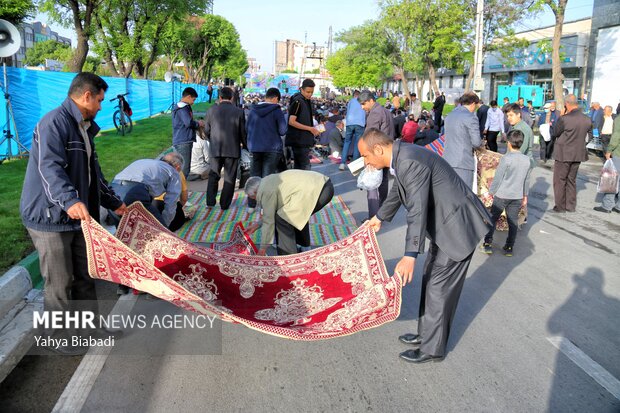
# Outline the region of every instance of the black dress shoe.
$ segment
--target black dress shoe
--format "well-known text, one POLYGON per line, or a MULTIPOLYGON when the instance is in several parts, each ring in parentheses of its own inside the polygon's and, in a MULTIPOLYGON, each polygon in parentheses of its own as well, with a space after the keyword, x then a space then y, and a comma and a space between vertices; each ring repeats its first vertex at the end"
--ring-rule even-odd
POLYGON ((439 362, 443 360, 444 356, 434 356, 427 354, 423 352, 419 349, 413 349, 405 351, 399 354, 399 357, 405 361, 418 364, 432 361, 435 362, 439 362))
POLYGON ((407 334, 399 336, 399 341, 405 344, 412 345, 419 345, 423 342, 420 336, 416 334, 410 333, 407 334))
POLYGON ((549 210, 549 212, 558 213, 564 213, 567 211, 557 208, 559 207, 554 206, 553 208, 549 210))
POLYGON ((611 209, 613 210, 611 211, 618 213, 620 213, 620 209, 619 209, 615 207, 611 209))
POLYGON ((613 210, 608 210, 604 208, 601 206, 597 206, 593 208, 594 211, 606 213, 611 213, 612 211, 613 210))

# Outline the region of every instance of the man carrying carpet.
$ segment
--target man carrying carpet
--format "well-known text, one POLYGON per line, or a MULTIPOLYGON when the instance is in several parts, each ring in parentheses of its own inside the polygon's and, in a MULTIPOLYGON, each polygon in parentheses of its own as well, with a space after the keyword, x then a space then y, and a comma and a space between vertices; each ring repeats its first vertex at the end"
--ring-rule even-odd
POLYGON ((330 202, 334 193, 334 188, 330 178, 318 172, 294 169, 262 177, 250 177, 245 186, 245 191, 248 197, 256 200, 263 210, 262 223, 254 224, 248 227, 247 233, 251 234, 262 225, 261 242, 258 254, 264 256, 276 231, 277 233, 277 247, 278 255, 286 255, 298 253, 297 244, 306 247, 310 246, 310 233, 308 223, 312 215, 320 210, 330 202))
POLYGON ((467 271, 476 245, 490 229, 490 217, 485 207, 446 161, 435 153, 419 146, 393 142, 391 138, 377 129, 368 129, 360 139, 359 150, 366 163, 378 169, 389 168, 395 179, 388 197, 375 216, 370 219, 369 224, 376 232, 380 229, 382 221, 391 221, 402 204, 407 211, 407 233, 404 256, 396 265, 395 272, 405 284, 412 280, 417 256, 424 251, 425 238, 429 238, 431 243, 426 261, 422 279, 418 329, 418 334, 406 334, 399 337, 400 342, 420 347, 402 352, 399 357, 409 362, 418 363, 443 360, 451 326, 467 271))

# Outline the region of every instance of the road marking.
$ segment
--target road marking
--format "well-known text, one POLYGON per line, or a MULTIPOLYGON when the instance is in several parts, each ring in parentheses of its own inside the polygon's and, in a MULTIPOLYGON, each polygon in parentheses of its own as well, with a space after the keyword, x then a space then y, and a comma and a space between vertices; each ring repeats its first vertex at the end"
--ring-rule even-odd
POLYGON ((616 399, 620 400, 620 381, 587 355, 570 341, 566 338, 557 336, 558 337, 549 337, 546 339, 557 348, 599 384, 611 393, 616 399))
MULTIPOLYGON (((51 413, 72 412, 77 412, 81 410, 89 395, 95 382, 99 375, 113 347, 95 347, 89 349, 64 390, 53 409, 51 413)), ((132 294, 127 294, 120 297, 112 310, 109 314, 121 314, 121 308, 123 313, 131 311, 139 296, 132 294)))

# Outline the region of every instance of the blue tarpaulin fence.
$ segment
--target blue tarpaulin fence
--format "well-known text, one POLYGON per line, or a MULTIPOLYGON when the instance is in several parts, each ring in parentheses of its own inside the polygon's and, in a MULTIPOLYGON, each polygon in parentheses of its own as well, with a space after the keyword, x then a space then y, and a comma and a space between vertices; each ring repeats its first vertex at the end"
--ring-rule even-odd
MULTIPOLYGON (((14 68, 7 68, 8 86, 15 125, 11 123, 11 130, 15 136, 15 126, 22 145, 29 149, 31 145, 33 131, 38 121, 48 112, 59 106, 65 100, 71 82, 76 74, 72 73, 37 71, 14 68)), ((114 112, 117 108, 116 103, 108 101, 118 94, 129 93, 126 97, 133 111, 132 121, 144 119, 167 110, 173 102, 173 92, 175 101, 180 101, 182 90, 187 87, 192 87, 199 93, 196 102, 208 101, 207 89, 206 85, 191 84, 176 82, 168 83, 161 81, 103 77, 109 86, 101 110, 96 117, 96 121, 103 130, 114 128, 112 117, 114 112)), ((0 125, 4 131, 7 121, 3 98, 0 102, 0 125)), ((3 141, 0 145, 0 159, 5 158, 8 151, 7 142, 3 141)), ((11 151, 14 156, 18 151, 16 142, 12 142, 11 151)), ((5 90, 4 80, 0 75, 0 83, 5 90)), ((217 90, 213 91, 213 99, 217 98, 217 90)), ((0 140, 5 137, 0 130, 0 140)))

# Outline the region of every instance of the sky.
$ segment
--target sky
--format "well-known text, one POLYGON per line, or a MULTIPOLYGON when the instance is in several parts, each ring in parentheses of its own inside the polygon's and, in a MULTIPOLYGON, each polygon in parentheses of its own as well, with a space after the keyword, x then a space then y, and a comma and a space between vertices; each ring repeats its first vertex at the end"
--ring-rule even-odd
MULTIPOLYGON (((240 35, 242 45, 249 57, 256 58, 262 70, 272 71, 274 59, 274 41, 289 39, 304 41, 306 37, 309 43, 316 42, 318 46, 327 45, 330 25, 334 35, 341 31, 378 17, 378 0, 313 0, 309 1, 289 0, 214 0, 214 13, 224 17, 233 23, 240 35)), ((565 21, 570 21, 592 16, 593 0, 568 0, 565 21)), ((515 25, 516 31, 524 31, 554 25, 554 15, 547 7, 544 12, 515 25)), ((72 38, 74 48, 76 37, 72 30, 59 27, 55 24, 51 24, 53 30, 64 36, 72 38)), ((36 19, 43 22, 48 20, 45 15, 37 14, 36 19)))

